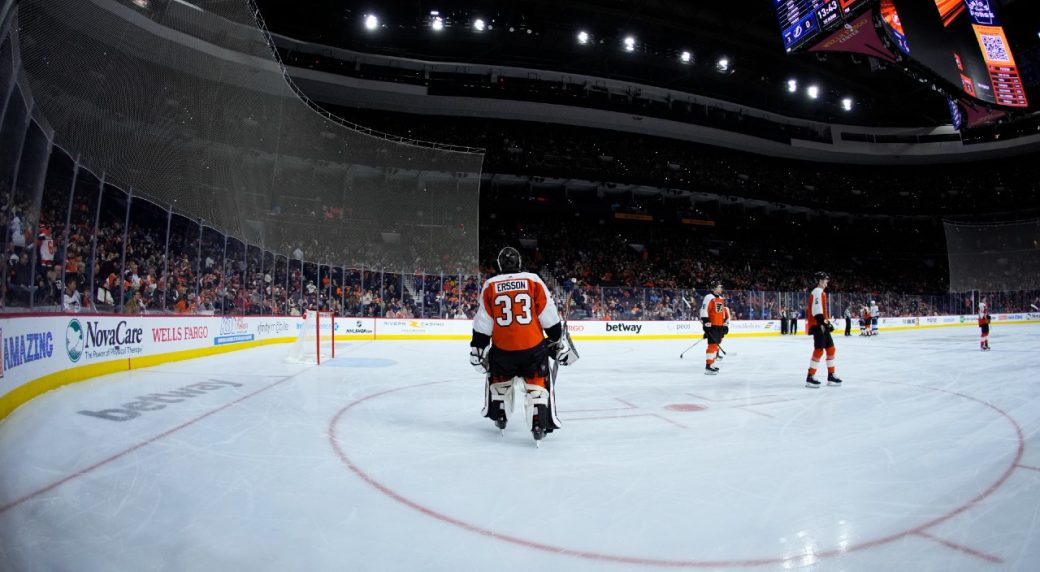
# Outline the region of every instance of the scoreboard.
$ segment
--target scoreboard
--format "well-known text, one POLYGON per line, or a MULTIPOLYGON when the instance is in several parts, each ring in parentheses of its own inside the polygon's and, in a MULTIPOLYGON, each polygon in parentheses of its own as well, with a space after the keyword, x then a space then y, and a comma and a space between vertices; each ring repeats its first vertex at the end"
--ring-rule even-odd
POLYGON ((807 44, 812 39, 824 32, 832 30, 844 24, 846 18, 858 11, 861 6, 866 5, 869 0, 773 0, 785 50, 791 52, 807 44))
POLYGON ((984 102, 1007 107, 1026 108, 1028 103, 1024 85, 1010 45, 992 0, 881 0, 880 9, 884 31, 900 51, 916 63, 966 95, 984 102))

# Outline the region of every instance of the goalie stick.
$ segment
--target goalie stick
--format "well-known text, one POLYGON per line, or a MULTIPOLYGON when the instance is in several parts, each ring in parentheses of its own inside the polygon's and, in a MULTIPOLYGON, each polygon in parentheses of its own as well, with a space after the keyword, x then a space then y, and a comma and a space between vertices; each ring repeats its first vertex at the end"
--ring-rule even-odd
MULTIPOLYGON (((572 340, 567 324, 573 292, 577 287, 577 278, 571 278, 572 288, 568 292, 564 302, 561 324, 562 330, 561 341, 566 340, 567 345, 577 358, 581 356, 577 351, 572 340)), ((557 374, 559 366, 558 360, 554 360, 553 363, 551 381, 555 384, 557 378, 557 374)))

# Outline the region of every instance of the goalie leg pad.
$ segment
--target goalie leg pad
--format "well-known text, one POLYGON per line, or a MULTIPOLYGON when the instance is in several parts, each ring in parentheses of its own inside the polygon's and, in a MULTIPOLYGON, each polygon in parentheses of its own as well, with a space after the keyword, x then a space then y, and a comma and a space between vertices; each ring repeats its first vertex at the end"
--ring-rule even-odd
POLYGON ((546 419, 550 396, 549 391, 540 385, 529 383, 525 383, 526 390, 525 401, 525 414, 527 429, 531 431, 534 427, 534 416, 539 413, 539 421, 542 428, 546 428, 546 419))
POLYGON ((503 381, 496 377, 495 381, 491 381, 491 375, 486 380, 485 403, 482 412, 482 416, 497 420, 499 412, 505 411, 507 418, 512 411, 514 386, 512 378, 503 381))

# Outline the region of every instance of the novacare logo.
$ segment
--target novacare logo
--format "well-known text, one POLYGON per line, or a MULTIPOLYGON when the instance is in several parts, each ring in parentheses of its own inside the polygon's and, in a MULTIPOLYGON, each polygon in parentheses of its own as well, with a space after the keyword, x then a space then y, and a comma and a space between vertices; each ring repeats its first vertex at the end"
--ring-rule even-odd
POLYGON ((78 319, 73 318, 69 323, 66 330, 66 350, 69 358, 73 363, 78 362, 82 356, 85 345, 85 336, 83 328, 78 319))
POLYGON ((642 325, 634 324, 611 324, 607 323, 606 326, 606 332, 633 332, 637 334, 641 332, 642 325))
POLYGON ((79 319, 73 318, 69 323, 66 330, 66 351, 69 358, 72 362, 77 362, 85 355, 91 359, 110 357, 118 357, 126 355, 143 353, 143 349, 139 347, 143 342, 143 327, 130 327, 129 323, 125 320, 120 321, 114 328, 102 328, 99 321, 87 322, 85 330, 79 319))

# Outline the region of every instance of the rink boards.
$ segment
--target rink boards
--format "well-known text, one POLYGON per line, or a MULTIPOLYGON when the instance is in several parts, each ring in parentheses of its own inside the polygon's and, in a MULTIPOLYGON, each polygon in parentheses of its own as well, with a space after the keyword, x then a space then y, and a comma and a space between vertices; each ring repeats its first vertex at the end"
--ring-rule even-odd
MULTIPOLYGON (((173 361, 196 358, 270 344, 285 344, 296 340, 304 319, 298 317, 256 316, 125 316, 74 314, 22 314, 5 316, 0 322, 0 419, 4 418, 20 405, 45 392, 70 383, 106 374, 142 368, 173 361)), ((469 340, 473 322, 465 320, 341 318, 335 321, 336 342, 356 340, 469 340)), ((616 340, 695 339, 702 335, 701 323, 694 321, 571 321, 567 326, 575 340, 616 340)), ((977 325, 976 315, 879 318, 879 329, 884 331, 977 325)), ((780 336, 780 322, 776 320, 731 321, 730 337, 780 336)), ((1040 323, 1040 313, 993 314, 993 323, 1040 323)), ((805 320, 800 320, 798 333, 804 333, 805 320)), ((844 329, 844 320, 837 320, 836 327, 844 329)))

